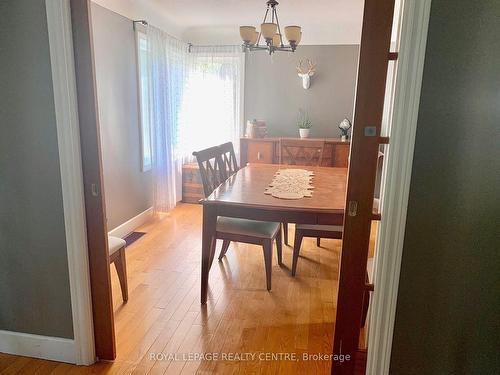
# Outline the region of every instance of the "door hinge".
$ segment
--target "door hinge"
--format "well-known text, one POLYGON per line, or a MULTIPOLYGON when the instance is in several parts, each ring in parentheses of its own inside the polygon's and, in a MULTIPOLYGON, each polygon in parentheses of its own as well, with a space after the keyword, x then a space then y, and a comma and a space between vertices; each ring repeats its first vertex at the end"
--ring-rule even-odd
POLYGON ((397 60, 398 58, 398 52, 389 52, 388 55, 388 60, 393 61, 397 60))

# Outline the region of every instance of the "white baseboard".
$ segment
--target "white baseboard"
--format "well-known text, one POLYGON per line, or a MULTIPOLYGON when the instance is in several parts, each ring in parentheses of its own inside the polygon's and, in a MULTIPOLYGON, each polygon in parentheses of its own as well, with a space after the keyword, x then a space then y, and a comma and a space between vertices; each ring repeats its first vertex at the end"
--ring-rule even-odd
POLYGON ((111 236, 123 238, 132 232, 137 228, 146 223, 152 218, 153 214, 153 208, 151 207, 134 217, 110 231, 107 233, 111 236))
POLYGON ((62 338, 37 335, 8 331, 0 330, 0 352, 10 354, 44 359, 76 364, 76 349, 74 340, 62 338))

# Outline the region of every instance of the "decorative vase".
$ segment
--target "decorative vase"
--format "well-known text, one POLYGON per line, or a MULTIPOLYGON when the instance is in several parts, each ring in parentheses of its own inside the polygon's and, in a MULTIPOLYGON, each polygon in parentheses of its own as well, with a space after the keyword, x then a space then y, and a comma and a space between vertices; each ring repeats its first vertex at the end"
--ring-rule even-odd
POLYGON ((351 122, 346 118, 344 118, 344 120, 338 126, 341 131, 341 141, 345 141, 344 142, 348 140, 348 132, 349 130, 352 126, 351 122))
POLYGON ((300 138, 307 138, 309 137, 310 129, 302 128, 300 128, 299 131, 300 138))

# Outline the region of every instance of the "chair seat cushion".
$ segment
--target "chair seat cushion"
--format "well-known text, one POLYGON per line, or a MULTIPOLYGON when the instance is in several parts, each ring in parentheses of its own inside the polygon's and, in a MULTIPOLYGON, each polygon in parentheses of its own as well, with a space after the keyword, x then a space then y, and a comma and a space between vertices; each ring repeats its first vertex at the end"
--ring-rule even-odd
POLYGON ((227 217, 219 217, 217 221, 217 232, 221 232, 239 235, 243 235, 255 237, 272 239, 280 228, 280 223, 261 221, 227 217))
POLYGON ((328 225, 302 224, 297 224, 295 229, 308 230, 328 231, 335 232, 343 232, 343 226, 328 225))
POLYGON ((108 236, 108 242, 109 254, 111 255, 113 254, 121 248, 126 246, 126 241, 120 238, 111 236, 108 236))

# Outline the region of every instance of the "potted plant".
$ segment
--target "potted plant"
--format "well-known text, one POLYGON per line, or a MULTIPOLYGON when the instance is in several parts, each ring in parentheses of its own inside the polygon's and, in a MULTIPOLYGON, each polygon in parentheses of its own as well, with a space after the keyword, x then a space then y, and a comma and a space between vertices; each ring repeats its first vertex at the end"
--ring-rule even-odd
POLYGON ((312 123, 308 116, 308 114, 302 110, 299 110, 298 125, 300 138, 308 138, 309 136, 310 130, 312 126, 312 123))

